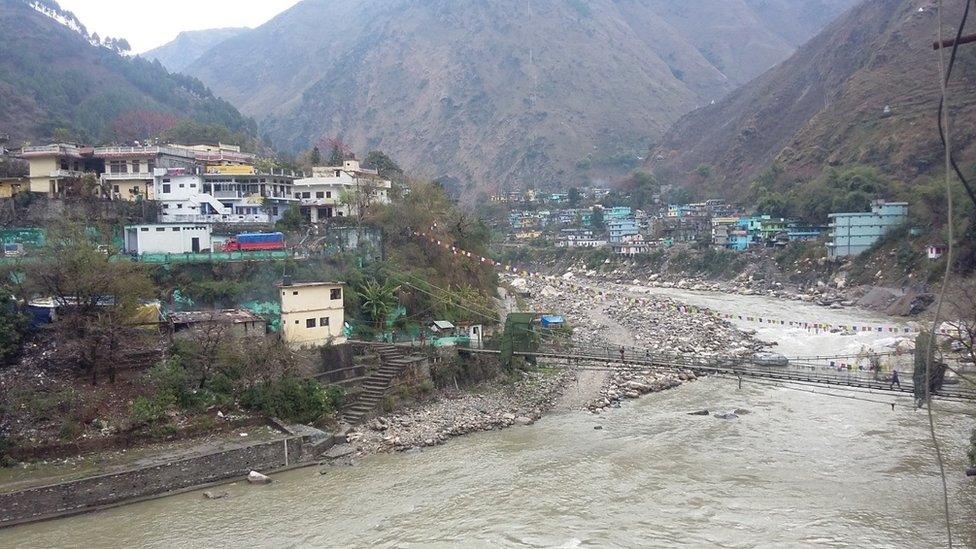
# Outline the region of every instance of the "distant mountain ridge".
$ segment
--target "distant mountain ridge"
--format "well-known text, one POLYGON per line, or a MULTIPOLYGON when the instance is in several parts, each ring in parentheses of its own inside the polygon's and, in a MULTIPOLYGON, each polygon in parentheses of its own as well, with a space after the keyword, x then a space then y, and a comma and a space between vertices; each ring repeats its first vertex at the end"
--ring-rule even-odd
POLYGON ((322 136, 340 136, 357 151, 382 148, 414 174, 429 176, 450 176, 488 190, 531 185, 572 186, 584 174, 612 177, 638 165, 646 146, 686 112, 721 97, 781 60, 856 0, 704 0, 693 2, 662 0, 506 0, 483 2, 462 0, 305 0, 258 28, 220 42, 185 69, 249 115, 254 116, 278 146, 295 151, 305 149, 322 136))
POLYGON ((108 47, 98 45, 76 19, 52 1, 0 0, 0 75, 0 134, 9 134, 12 144, 27 140, 50 139, 55 130, 66 130, 74 139, 95 142, 113 138, 113 122, 121 115, 128 113, 162 113, 178 118, 189 118, 198 122, 220 124, 233 131, 256 135, 255 121, 243 117, 230 103, 216 97, 197 79, 181 75, 171 75, 158 63, 127 57, 108 47))
POLYGON ((181 72, 189 65, 196 61, 211 48, 226 40, 250 30, 246 27, 231 27, 181 32, 174 40, 164 45, 140 54, 140 57, 150 60, 158 60, 169 72, 181 72))
MULTIPOLYGON (((774 163, 801 182, 819 174, 827 166, 866 164, 876 166, 892 177, 909 182, 941 171, 941 153, 935 115, 939 97, 937 58, 931 47, 937 23, 934 2, 927 0, 868 0, 841 17, 784 62, 718 102, 695 111, 680 119, 650 152, 646 167, 730 196, 740 194, 758 174, 774 163), (695 171, 701 164, 710 167, 711 178, 703 184, 695 171)), ((955 123, 954 149, 959 160, 969 166, 976 158, 976 48, 962 47, 950 86, 950 113, 955 123)), ((946 25, 957 24, 963 8, 963 0, 946 0, 946 25)), ((976 32, 976 22, 973 17, 967 32, 976 32)))

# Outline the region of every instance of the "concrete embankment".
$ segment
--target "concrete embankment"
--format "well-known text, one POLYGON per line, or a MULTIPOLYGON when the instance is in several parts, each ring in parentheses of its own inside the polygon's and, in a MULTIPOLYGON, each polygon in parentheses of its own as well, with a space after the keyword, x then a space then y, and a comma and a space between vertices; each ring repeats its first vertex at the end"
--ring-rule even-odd
MULTIPOLYGON (((313 456, 313 446, 307 444, 306 437, 289 435, 278 440, 244 445, 234 448, 133 468, 81 479, 28 488, 0 494, 0 528, 36 521, 78 514, 155 497, 160 497, 244 477, 252 470, 273 471, 309 462, 313 456)), ((319 445, 314 447, 315 452, 322 449, 319 445)))

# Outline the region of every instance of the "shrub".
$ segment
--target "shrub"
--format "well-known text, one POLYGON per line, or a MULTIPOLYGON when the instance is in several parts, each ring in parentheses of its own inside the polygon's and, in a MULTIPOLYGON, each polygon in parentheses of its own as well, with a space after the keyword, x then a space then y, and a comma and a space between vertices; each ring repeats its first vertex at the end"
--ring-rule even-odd
POLYGON ((241 404, 250 409, 259 411, 265 415, 279 418, 283 420, 304 423, 313 423, 334 410, 341 404, 342 390, 334 387, 325 388, 313 380, 303 380, 292 377, 287 377, 277 381, 260 383, 246 390, 241 399, 241 404))
POLYGON ((151 399, 144 396, 140 396, 135 399, 130 410, 129 420, 132 427, 137 428, 154 425, 164 418, 167 407, 164 402, 157 398, 151 399))

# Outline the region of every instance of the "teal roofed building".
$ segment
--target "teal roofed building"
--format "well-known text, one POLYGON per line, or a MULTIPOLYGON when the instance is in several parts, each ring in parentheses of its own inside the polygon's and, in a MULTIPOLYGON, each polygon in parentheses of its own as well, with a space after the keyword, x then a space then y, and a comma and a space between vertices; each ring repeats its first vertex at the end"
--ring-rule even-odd
POLYGON ((841 213, 829 213, 830 240, 827 244, 829 258, 856 256, 870 248, 888 232, 906 221, 908 213, 908 204, 904 202, 886 202, 882 200, 873 201, 870 212, 841 213))

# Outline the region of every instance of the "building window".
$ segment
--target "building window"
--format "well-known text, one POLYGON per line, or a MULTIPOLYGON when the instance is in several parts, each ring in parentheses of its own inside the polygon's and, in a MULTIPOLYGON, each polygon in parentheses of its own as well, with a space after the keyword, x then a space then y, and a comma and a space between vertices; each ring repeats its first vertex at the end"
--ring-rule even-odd
POLYGON ((180 204, 177 204, 177 208, 180 209, 184 208, 182 203, 178 203, 180 204))
POLYGON ((156 227, 156 231, 158 232, 162 232, 165 231, 165 227, 156 227))
POLYGON ((300 293, 297 291, 293 291, 293 295, 297 295, 300 293))
POLYGON ((306 320, 306 328, 315 328, 316 326, 316 320, 313 318, 306 320))
POLYGON ((331 191, 327 191, 326 194, 326 198, 332 198, 332 193, 331 191))
POLYGON ((140 231, 144 232, 148 232, 149 230, 149 228, 147 227, 144 227, 140 228, 140 231))
POLYGON ((132 169, 133 173, 139 173, 140 171, 140 162, 137 160, 132 162, 132 169))
POLYGON ((334 288, 330 290, 330 299, 333 300, 338 300, 342 299, 341 289, 339 288, 334 288))
POLYGON ((185 184, 181 183, 179 184, 179 188, 185 188, 185 184))
POLYGON ((318 199, 324 198, 324 192, 318 191, 320 192, 316 192, 316 198, 320 198, 318 199))
POLYGON ((114 185, 113 187, 113 191, 116 193, 119 193, 119 187, 118 185, 114 185))
POLYGON ((299 320, 295 320, 295 322, 294 322, 296 325, 299 324, 300 321, 299 320))
POLYGON ((165 193, 170 193, 171 187, 171 185, 169 184, 163 184, 162 187, 162 192, 165 193))
POLYGON ((319 320, 319 325, 322 326, 328 326, 330 325, 328 317, 321 317, 319 320))
POLYGON ((181 230, 180 227, 173 227, 172 230, 174 232, 179 232, 181 230))

